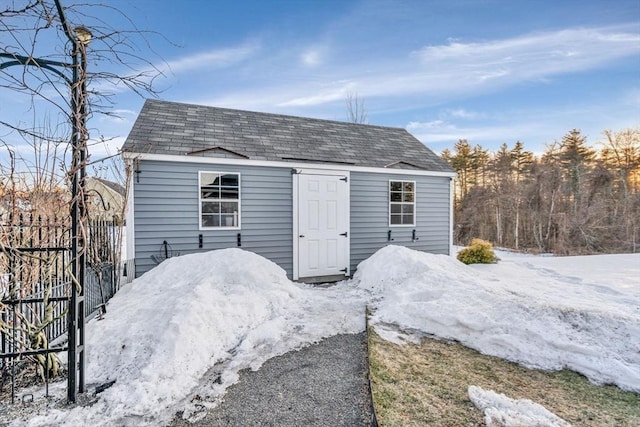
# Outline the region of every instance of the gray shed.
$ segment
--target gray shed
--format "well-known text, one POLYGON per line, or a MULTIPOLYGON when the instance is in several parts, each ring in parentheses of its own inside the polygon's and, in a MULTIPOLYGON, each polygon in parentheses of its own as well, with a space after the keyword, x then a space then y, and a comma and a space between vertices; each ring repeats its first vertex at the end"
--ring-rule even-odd
POLYGON ((404 129, 236 110, 147 99, 122 149, 125 160, 133 172, 128 197, 127 228, 128 258, 135 258, 135 276, 140 276, 167 256, 236 246, 257 253, 280 265, 291 279, 303 281, 325 281, 351 275, 359 263, 387 244, 394 244, 432 253, 449 254, 451 249, 452 223, 452 168, 404 129))

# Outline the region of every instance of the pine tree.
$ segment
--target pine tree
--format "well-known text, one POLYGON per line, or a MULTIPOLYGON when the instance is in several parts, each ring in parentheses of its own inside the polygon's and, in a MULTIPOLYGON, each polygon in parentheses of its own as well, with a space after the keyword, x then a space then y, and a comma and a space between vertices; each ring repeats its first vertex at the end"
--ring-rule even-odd
POLYGON ((471 147, 466 139, 461 139, 454 145, 455 154, 451 159, 451 165, 457 173, 457 181, 459 192, 458 192, 460 199, 463 199, 466 195, 469 189, 470 173, 472 166, 472 156, 471 147))
POLYGON ((522 198, 523 189, 521 183, 523 179, 523 176, 529 172, 534 161, 533 153, 524 150, 524 144, 518 140, 510 151, 510 155, 512 160, 512 167, 514 174, 514 190, 515 204, 514 208, 515 212, 514 225, 514 248, 519 250, 520 242, 520 209, 522 198))
POLYGON ((587 138, 581 134, 580 130, 574 129, 565 134, 562 139, 560 151, 560 160, 567 174, 569 181, 569 188, 574 200, 574 206, 577 207, 579 203, 580 193, 580 185, 587 168, 589 167, 595 158, 595 151, 586 145, 587 138))

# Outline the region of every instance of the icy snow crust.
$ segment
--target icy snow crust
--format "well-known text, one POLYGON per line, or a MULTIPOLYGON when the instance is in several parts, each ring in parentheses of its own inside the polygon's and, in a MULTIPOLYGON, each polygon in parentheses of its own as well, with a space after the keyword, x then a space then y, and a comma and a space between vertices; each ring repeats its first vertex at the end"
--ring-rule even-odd
POLYGON ((494 392, 493 390, 485 390, 480 387, 474 386, 469 386, 468 393, 470 399, 476 407, 484 412, 485 416, 485 423, 487 427, 520 427, 524 426, 533 427, 571 427, 571 425, 542 406, 528 399, 521 399, 515 400, 508 397, 503 394, 494 392))
MULTIPOLYGON (((594 282, 579 276, 567 276, 552 268, 550 264, 573 263, 572 274, 594 262, 601 262, 600 257, 537 258, 531 257, 511 257, 507 254, 499 254, 504 259, 499 264, 467 266, 451 257, 424 253, 397 246, 387 246, 360 264, 354 280, 358 286, 369 290, 373 297, 373 324, 391 323, 447 339, 454 339, 481 352, 521 363, 530 367, 552 370, 567 368, 580 372, 596 383, 613 383, 625 389, 640 392, 640 273, 640 255, 621 255, 629 264, 623 263, 620 267, 628 280, 618 286, 610 280, 594 282)), ((607 271, 617 269, 615 255, 609 257, 607 271)))
POLYGON ((90 321, 86 330, 87 384, 91 387, 115 380, 115 384, 101 393, 93 405, 64 411, 55 409, 15 424, 46 425, 163 425, 179 410, 196 419, 201 406, 214 406, 244 367, 256 369, 268 359, 339 333, 354 333, 364 330, 364 308, 368 303, 373 310, 372 324, 381 331, 391 323, 399 328, 459 341, 482 352, 543 369, 572 368, 598 383, 614 383, 625 389, 640 392, 640 255, 553 258, 529 257, 500 253, 501 263, 468 267, 449 256, 422 253, 395 246, 387 246, 359 265, 355 278, 324 289, 290 282, 281 267, 253 253, 234 248, 171 258, 126 286, 110 301, 106 318, 101 321, 90 321))

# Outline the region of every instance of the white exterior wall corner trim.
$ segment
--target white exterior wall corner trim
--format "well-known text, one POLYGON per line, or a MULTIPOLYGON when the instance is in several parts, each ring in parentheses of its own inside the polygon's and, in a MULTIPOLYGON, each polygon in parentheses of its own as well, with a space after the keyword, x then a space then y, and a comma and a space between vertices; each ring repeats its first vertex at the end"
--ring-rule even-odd
POLYGON ((454 177, 451 177, 450 182, 450 191, 449 189, 450 194, 449 211, 449 255, 454 256, 453 238, 454 226, 454 192, 455 190, 454 177))
POLYGON ((299 253, 299 230, 298 217, 299 213, 298 204, 299 184, 297 174, 292 174, 292 223, 293 221, 292 227, 293 231, 292 235, 293 245, 292 249, 293 253, 292 279, 296 282, 299 278, 299 263, 297 257, 299 253))
POLYGON ((126 250, 127 260, 135 259, 135 222, 134 207, 135 189, 134 191, 135 180, 132 176, 128 179, 129 183, 128 188, 126 188, 126 211, 125 215, 126 229, 126 250))
POLYGON ((260 160, 223 158, 209 157, 196 157, 184 155, 175 155, 148 153, 137 153, 124 151, 122 155, 124 159, 148 160, 184 163, 214 164, 219 165, 254 166, 310 170, 320 170, 348 172, 363 172, 389 174, 404 175, 424 176, 455 177, 455 172, 445 172, 410 169, 399 169, 379 167, 368 167, 349 165, 316 163, 260 160))

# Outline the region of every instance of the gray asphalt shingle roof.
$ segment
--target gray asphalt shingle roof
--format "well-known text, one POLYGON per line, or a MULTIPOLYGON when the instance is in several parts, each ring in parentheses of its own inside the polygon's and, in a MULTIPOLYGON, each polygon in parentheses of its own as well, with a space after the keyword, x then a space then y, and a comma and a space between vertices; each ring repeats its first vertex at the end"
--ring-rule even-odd
POLYGON ((270 161, 330 163, 360 166, 397 168, 447 172, 453 172, 449 165, 404 129, 246 111, 147 99, 122 149, 126 152, 233 158, 270 161))
POLYGON ((122 196, 125 196, 125 188, 121 185, 118 183, 97 177, 92 177, 89 179, 93 179, 101 183, 107 187, 111 189, 118 194, 122 196))

